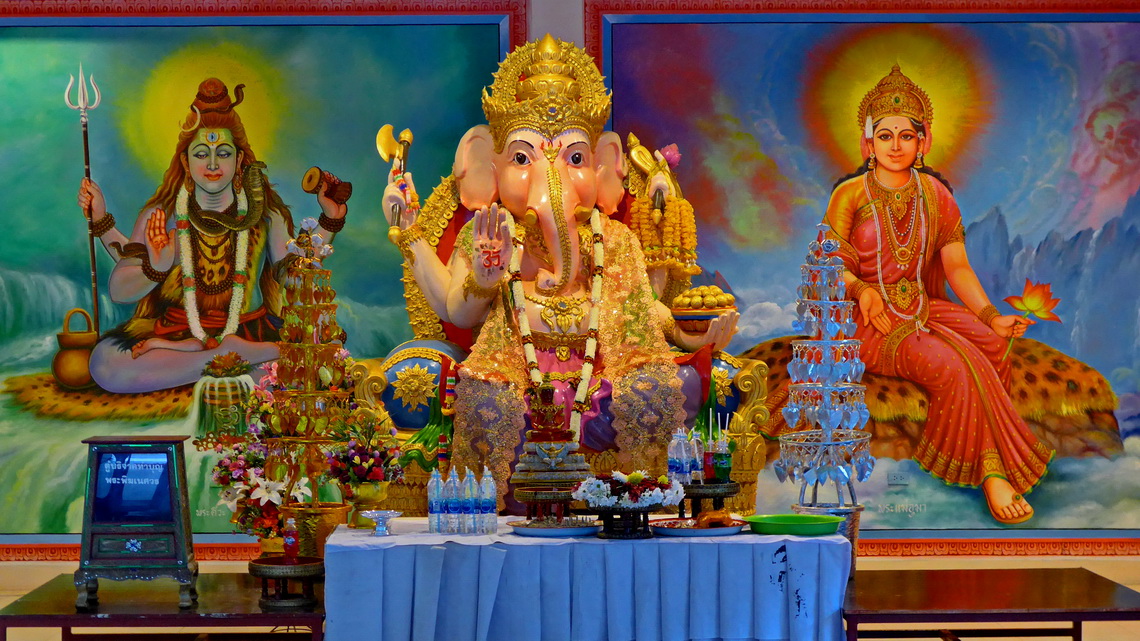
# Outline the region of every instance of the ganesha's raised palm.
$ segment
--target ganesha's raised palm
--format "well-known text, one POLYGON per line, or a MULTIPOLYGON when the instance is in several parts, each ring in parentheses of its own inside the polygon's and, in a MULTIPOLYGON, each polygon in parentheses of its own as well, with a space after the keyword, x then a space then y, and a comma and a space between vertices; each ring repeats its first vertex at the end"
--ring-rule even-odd
POLYGON ((474 213, 471 269, 476 283, 480 288, 488 289, 496 286, 509 266, 513 248, 506 210, 493 203, 489 208, 478 210, 474 213))

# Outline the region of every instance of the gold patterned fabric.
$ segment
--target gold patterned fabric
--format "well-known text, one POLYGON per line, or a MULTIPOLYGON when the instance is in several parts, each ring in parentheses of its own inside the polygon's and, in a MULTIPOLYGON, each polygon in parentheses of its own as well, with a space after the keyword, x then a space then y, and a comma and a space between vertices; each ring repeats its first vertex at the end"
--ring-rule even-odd
MULTIPOLYGON (((672 431, 684 422, 683 395, 672 355, 661 330, 640 247, 631 232, 618 221, 604 220, 605 270, 599 329, 599 364, 594 374, 613 383, 611 412, 622 463, 661 472, 667 441, 672 431)), ((523 430, 527 376, 522 345, 514 318, 509 318, 502 299, 495 299, 470 355, 462 363, 457 391, 453 455, 456 465, 476 468, 486 464, 494 472, 496 482, 506 487, 523 430)), ((461 232, 456 244, 456 257, 469 263, 470 223, 461 232)))

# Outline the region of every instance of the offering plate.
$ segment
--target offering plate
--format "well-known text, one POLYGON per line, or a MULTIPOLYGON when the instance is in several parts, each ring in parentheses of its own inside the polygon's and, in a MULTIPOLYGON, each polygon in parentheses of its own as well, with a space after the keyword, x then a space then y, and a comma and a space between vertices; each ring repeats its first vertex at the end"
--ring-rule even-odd
POLYGON ((731 526, 700 528, 696 527, 696 519, 676 519, 658 519, 650 522, 650 528, 654 535, 661 536, 686 537, 709 537, 734 535, 740 533, 747 523, 734 519, 731 526))
POLYGON ((596 535, 601 530, 601 526, 597 524, 587 525, 546 525, 536 521, 520 521, 507 522, 516 535, 534 537, 550 537, 554 538, 565 537, 590 536, 596 535))

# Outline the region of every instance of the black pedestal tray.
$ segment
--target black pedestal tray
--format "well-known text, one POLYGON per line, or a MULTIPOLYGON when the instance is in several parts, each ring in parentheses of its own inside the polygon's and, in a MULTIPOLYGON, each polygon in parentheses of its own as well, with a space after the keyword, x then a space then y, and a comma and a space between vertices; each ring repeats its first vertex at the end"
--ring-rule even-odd
POLYGON ((515 487, 514 492, 515 499, 527 505, 527 520, 540 520, 553 515, 559 523, 564 518, 571 515, 570 506, 572 490, 568 489, 547 486, 543 487, 515 487))
POLYGON ((641 508, 604 508, 600 507, 590 508, 597 512, 602 522, 602 529, 597 536, 604 539, 635 539, 650 538, 654 535, 649 528, 649 513, 661 507, 660 504, 641 508))
POLYGON ((249 562, 248 569, 250 575, 261 579, 262 595, 259 604, 266 609, 291 609, 312 607, 318 604, 314 590, 314 582, 324 579, 324 567, 322 558, 301 556, 296 558, 296 564, 286 564, 283 556, 257 558, 249 562), (300 582, 301 594, 289 592, 289 581, 300 582))
POLYGON ((713 509, 719 510, 724 508, 725 499, 738 495, 740 491, 740 487, 738 483, 731 481, 724 483, 683 484, 685 496, 678 508, 678 518, 685 518, 685 500, 690 501, 691 507, 691 518, 696 518, 702 510, 702 499, 712 499, 713 509))

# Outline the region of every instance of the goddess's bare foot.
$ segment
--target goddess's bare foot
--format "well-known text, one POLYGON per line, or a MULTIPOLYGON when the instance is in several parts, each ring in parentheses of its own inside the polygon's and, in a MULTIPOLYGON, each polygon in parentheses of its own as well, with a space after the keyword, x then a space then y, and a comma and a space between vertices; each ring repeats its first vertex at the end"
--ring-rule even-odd
POLYGON ((1007 479, 999 477, 990 477, 984 480, 982 487, 991 516, 1000 523, 1007 524, 1015 524, 1024 522, 1033 516, 1033 509, 1021 494, 1016 493, 1007 479))

